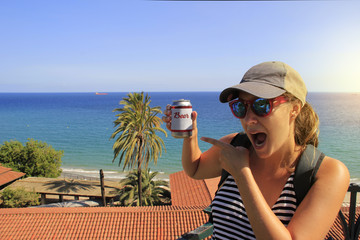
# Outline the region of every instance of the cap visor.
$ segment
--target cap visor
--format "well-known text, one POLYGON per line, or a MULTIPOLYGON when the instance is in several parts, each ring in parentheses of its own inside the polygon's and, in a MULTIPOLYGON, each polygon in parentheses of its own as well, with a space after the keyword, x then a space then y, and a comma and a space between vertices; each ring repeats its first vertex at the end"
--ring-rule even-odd
POLYGON ((257 82, 244 82, 237 85, 235 85, 222 91, 219 98, 220 102, 224 103, 236 98, 237 98, 240 91, 246 92, 252 95, 263 98, 269 99, 274 98, 281 95, 286 92, 285 90, 271 85, 259 83, 257 82), (229 98, 232 93, 234 95, 230 98, 229 98))

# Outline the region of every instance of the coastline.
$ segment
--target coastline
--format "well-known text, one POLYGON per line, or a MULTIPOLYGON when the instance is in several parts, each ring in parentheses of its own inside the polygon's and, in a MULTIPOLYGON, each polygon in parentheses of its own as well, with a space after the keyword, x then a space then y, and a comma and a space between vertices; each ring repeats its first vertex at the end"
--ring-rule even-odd
MULTIPOLYGON (((61 176, 58 178, 69 178, 73 179, 90 180, 96 180, 100 179, 100 169, 97 170, 93 169, 77 168, 73 168, 61 167, 62 171, 61 176)), ((129 170, 124 171, 110 170, 103 170, 104 172, 104 178, 108 181, 119 181, 122 179, 124 179, 129 172, 129 170)), ((169 181, 169 175, 172 173, 166 173, 159 171, 158 176, 157 174, 156 179, 159 179, 169 181)), ((350 182, 351 183, 360 184, 360 178, 358 177, 351 177, 350 182)), ((174 172, 178 172, 184 170, 182 169, 181 169, 174 172)))
MULTIPOLYGON (((69 172, 69 171, 64 173, 64 172, 57 178, 66 178, 91 181, 92 180, 98 180, 100 179, 99 172, 97 177, 94 175, 94 171, 87 171, 91 173, 80 173, 75 171, 69 172)), ((126 176, 128 172, 120 172, 108 171, 104 171, 104 177, 106 181, 110 181, 117 182, 126 177, 126 176)), ((350 205, 350 192, 347 192, 343 201, 342 207, 349 207, 350 205)), ((169 174, 159 173, 156 179, 159 179, 169 181, 169 174)), ((357 193, 357 206, 360 206, 360 193, 357 193)))
MULTIPOLYGON (((60 168, 62 169, 62 173, 61 174, 58 178, 68 178, 72 179, 91 180, 99 180, 100 178, 100 169, 96 170, 90 170, 70 168, 60 168)), ((129 172, 130 171, 113 171, 105 170, 103 171, 104 175, 104 179, 107 181, 112 181, 117 182, 125 178, 129 172)), ((159 172, 155 179, 159 179, 167 181, 169 181, 169 174, 163 173, 164 172, 159 172)))

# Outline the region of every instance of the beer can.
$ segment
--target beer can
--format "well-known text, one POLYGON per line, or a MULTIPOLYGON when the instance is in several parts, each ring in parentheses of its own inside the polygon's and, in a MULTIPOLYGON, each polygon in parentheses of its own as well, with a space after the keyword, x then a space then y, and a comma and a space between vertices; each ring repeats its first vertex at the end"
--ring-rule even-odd
POLYGON ((189 100, 179 99, 181 100, 177 100, 173 101, 173 103, 171 107, 172 112, 171 129, 171 135, 176 138, 184 138, 192 136, 192 121, 191 116, 192 110, 192 106, 189 100))

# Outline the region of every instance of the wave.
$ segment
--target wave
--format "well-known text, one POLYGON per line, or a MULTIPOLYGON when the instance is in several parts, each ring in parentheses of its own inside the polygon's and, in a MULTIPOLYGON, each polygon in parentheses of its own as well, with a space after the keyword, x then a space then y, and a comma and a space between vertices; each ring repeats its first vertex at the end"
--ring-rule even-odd
MULTIPOLYGON (((100 172, 101 171, 92 169, 72 168, 61 168, 62 170, 62 176, 65 177, 74 178, 95 179, 99 179, 100 177, 100 172)), ((118 180, 124 179, 129 172, 130 171, 116 171, 104 170, 103 173, 104 173, 104 177, 105 179, 118 180)), ((158 172, 158 174, 156 177, 157 179, 168 180, 169 180, 169 175, 163 172, 158 172)))
MULTIPOLYGON (((100 177, 100 171, 98 170, 87 169, 75 168, 62 168, 62 177, 72 178, 77 179, 83 179, 92 180, 99 179, 100 177)), ((115 171, 103 171, 104 175, 104 178, 110 180, 120 180, 126 177, 126 173, 119 172, 115 171)))
MULTIPOLYGON (((100 170, 81 169, 79 168, 61 168, 63 172, 69 172, 82 173, 95 174, 99 174, 99 172, 100 170)), ((122 172, 114 171, 103 171, 104 175, 105 173, 110 174, 118 174, 122 172)))

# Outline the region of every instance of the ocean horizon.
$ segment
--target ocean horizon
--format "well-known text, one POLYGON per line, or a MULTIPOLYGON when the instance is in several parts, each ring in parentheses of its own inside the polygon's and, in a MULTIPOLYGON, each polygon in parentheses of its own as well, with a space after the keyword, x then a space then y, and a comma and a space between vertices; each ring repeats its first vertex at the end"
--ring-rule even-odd
MULTIPOLYGON (((123 165, 118 166, 118 158, 113 162, 113 153, 112 146, 115 140, 110 140, 110 136, 115 129, 113 122, 116 118, 113 109, 120 107, 119 102, 129 92, 105 92, 108 94, 97 94, 93 92, 43 92, 39 93, 0 93, 0 144, 6 141, 17 140, 24 143, 30 138, 48 143, 57 150, 63 150, 62 167, 64 174, 70 174, 92 177, 98 177, 100 168, 104 170, 105 178, 117 180, 125 176, 129 169, 123 171, 123 165)), ((329 156, 339 159, 349 168, 352 182, 360 182, 360 139, 360 109, 356 106, 360 105, 360 93, 322 93, 309 92, 308 101, 319 115, 320 121, 320 140, 319 149, 329 156)), ((166 105, 177 99, 190 99, 194 110, 198 112, 198 121, 199 137, 204 136, 215 138, 219 138, 230 133, 242 131, 241 125, 238 119, 234 118, 227 105, 219 102, 218 97, 220 92, 146 92, 151 98, 151 106, 160 106, 163 111, 166 105)), ((166 179, 169 174, 182 170, 181 161, 182 140, 173 138, 167 129, 167 138, 164 134, 158 133, 164 140, 166 150, 158 160, 157 164, 149 163, 150 170, 160 172, 159 177, 166 179)), ((200 148, 204 151, 211 146, 206 143, 200 141, 200 148)), ((166 129, 164 123, 162 128, 166 129)))

